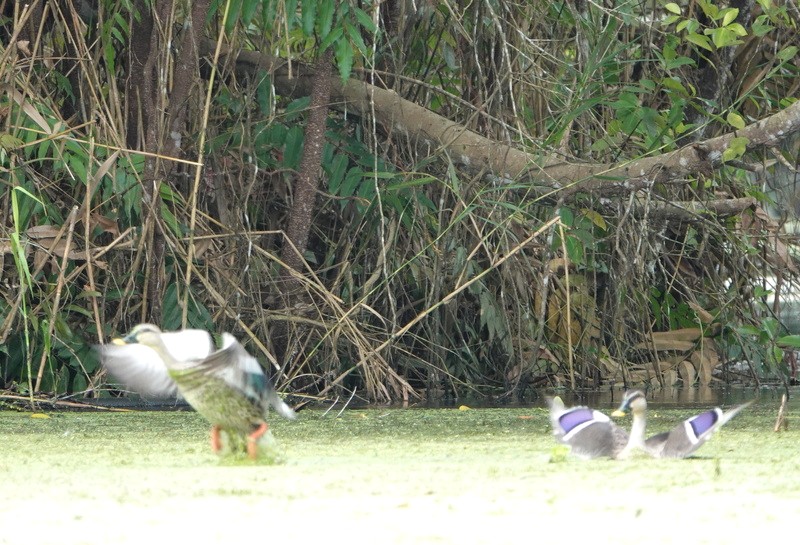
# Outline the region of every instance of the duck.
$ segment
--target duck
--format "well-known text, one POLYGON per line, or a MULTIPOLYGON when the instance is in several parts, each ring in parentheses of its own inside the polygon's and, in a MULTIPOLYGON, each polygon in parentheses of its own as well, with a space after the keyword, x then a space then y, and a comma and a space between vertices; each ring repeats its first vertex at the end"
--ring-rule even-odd
POLYGON ((615 459, 623 453, 629 442, 629 434, 623 429, 616 425, 609 416, 600 411, 584 406, 578 406, 566 408, 561 398, 557 397, 548 398, 549 412, 553 433, 559 442, 569 445, 571 452, 580 458, 586 459, 601 458, 605 457, 615 459))
POLYGON ((234 336, 226 332, 221 334, 222 346, 216 350, 210 333, 191 329, 173 332, 164 332, 157 326, 145 323, 135 326, 125 337, 113 339, 109 344, 97 346, 101 361, 110 374, 126 386, 145 395, 163 397, 180 395, 211 424, 211 445, 213 451, 219 453, 222 449, 222 433, 247 437, 246 449, 249 459, 257 460, 259 440, 270 430, 266 418, 270 405, 282 417, 292 420, 296 418, 296 412, 281 399, 259 363, 234 336))
MULTIPOLYGON (((177 383, 170 375, 165 361, 154 348, 143 344, 127 342, 120 338, 114 338, 109 345, 96 345, 95 350, 100 353, 102 363, 108 372, 124 387, 146 398, 182 398, 177 383)), ((207 358, 216 350, 213 338, 206 330, 186 329, 181 331, 161 332, 159 336, 167 352, 177 361, 192 361, 207 358)))
POLYGON ((750 405, 752 401, 737 406, 727 411, 717 407, 689 418, 668 432, 664 432, 645 439, 647 402, 644 393, 640 390, 629 390, 625 394, 618 409, 612 413, 612 417, 623 417, 629 412, 634 416, 628 443, 619 455, 620 459, 628 457, 640 450, 654 458, 685 458, 691 455, 713 436, 717 430, 744 409, 750 405))

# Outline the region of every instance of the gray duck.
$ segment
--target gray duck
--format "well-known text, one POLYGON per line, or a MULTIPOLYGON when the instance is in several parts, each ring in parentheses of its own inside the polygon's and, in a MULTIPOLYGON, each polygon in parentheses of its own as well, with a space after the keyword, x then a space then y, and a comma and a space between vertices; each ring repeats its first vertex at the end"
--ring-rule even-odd
POLYGON ((607 415, 599 411, 583 406, 567 408, 559 397, 548 398, 549 412, 554 435, 560 442, 569 445, 572 453, 581 458, 587 459, 607 457, 612 458, 617 458, 622 454, 629 442, 629 435, 612 421, 607 415))
POLYGON ((725 412, 718 407, 689 418, 668 432, 663 432, 646 439, 647 402, 644 393, 639 390, 631 390, 626 392, 620 406, 612 415, 616 417, 632 413, 633 419, 629 442, 618 457, 624 458, 639 450, 655 458, 684 458, 690 455, 703 445, 722 426, 742 410, 750 405, 752 401, 737 406, 725 412))

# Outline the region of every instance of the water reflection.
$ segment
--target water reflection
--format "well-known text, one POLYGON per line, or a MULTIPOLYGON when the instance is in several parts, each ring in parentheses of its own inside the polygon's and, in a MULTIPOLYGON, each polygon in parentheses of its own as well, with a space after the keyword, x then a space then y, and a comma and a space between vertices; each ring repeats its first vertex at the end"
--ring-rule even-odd
MULTIPOLYGON (((645 390, 649 408, 686 408, 712 406, 722 406, 735 405, 757 397, 768 399, 773 398, 779 400, 784 390, 768 389, 757 390, 750 388, 732 388, 720 389, 706 386, 690 388, 668 387, 651 390, 645 390)), ((548 395, 559 395, 564 401, 567 406, 576 405, 587 405, 594 408, 615 408, 619 405, 624 391, 620 389, 573 393, 569 392, 541 392, 542 399, 548 395)))
MULTIPOLYGON (((779 403, 782 395, 786 390, 782 387, 764 387, 760 388, 738 387, 717 388, 705 387, 682 388, 677 386, 655 389, 640 388, 646 393, 649 408, 700 408, 718 406, 727 407, 758 398, 760 403, 779 403)), ((547 389, 537 390, 524 398, 513 402, 507 400, 493 400, 489 398, 442 398, 412 405, 419 408, 449 408, 466 405, 472 408, 511 408, 542 407, 546 406, 546 397, 557 395, 561 397, 566 406, 584 405, 603 410, 613 410, 620 404, 624 391, 621 387, 596 390, 574 391, 547 389)), ((791 399, 797 399, 800 394, 800 388, 790 388, 789 395, 791 399)))

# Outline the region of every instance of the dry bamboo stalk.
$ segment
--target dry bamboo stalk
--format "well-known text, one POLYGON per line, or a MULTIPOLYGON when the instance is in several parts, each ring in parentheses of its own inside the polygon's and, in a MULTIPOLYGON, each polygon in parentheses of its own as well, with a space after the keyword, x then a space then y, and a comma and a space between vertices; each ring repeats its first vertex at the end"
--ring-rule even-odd
POLYGON ((782 396, 781 405, 780 405, 776 421, 774 428, 774 432, 779 432, 781 427, 783 427, 784 431, 788 431, 788 423, 785 412, 786 409, 787 397, 785 393, 782 396))

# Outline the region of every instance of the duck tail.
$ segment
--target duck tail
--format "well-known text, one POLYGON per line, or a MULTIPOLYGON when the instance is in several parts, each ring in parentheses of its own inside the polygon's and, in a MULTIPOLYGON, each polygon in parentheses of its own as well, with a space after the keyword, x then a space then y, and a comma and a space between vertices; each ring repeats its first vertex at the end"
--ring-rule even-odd
POLYGON ((274 389, 270 389, 268 396, 268 401, 278 414, 290 420, 296 419, 297 415, 295 411, 287 404, 282 399, 274 389))
POLYGON ((754 402, 752 400, 748 402, 737 406, 723 413, 718 423, 717 427, 721 427, 723 425, 735 416, 741 411, 754 402))

